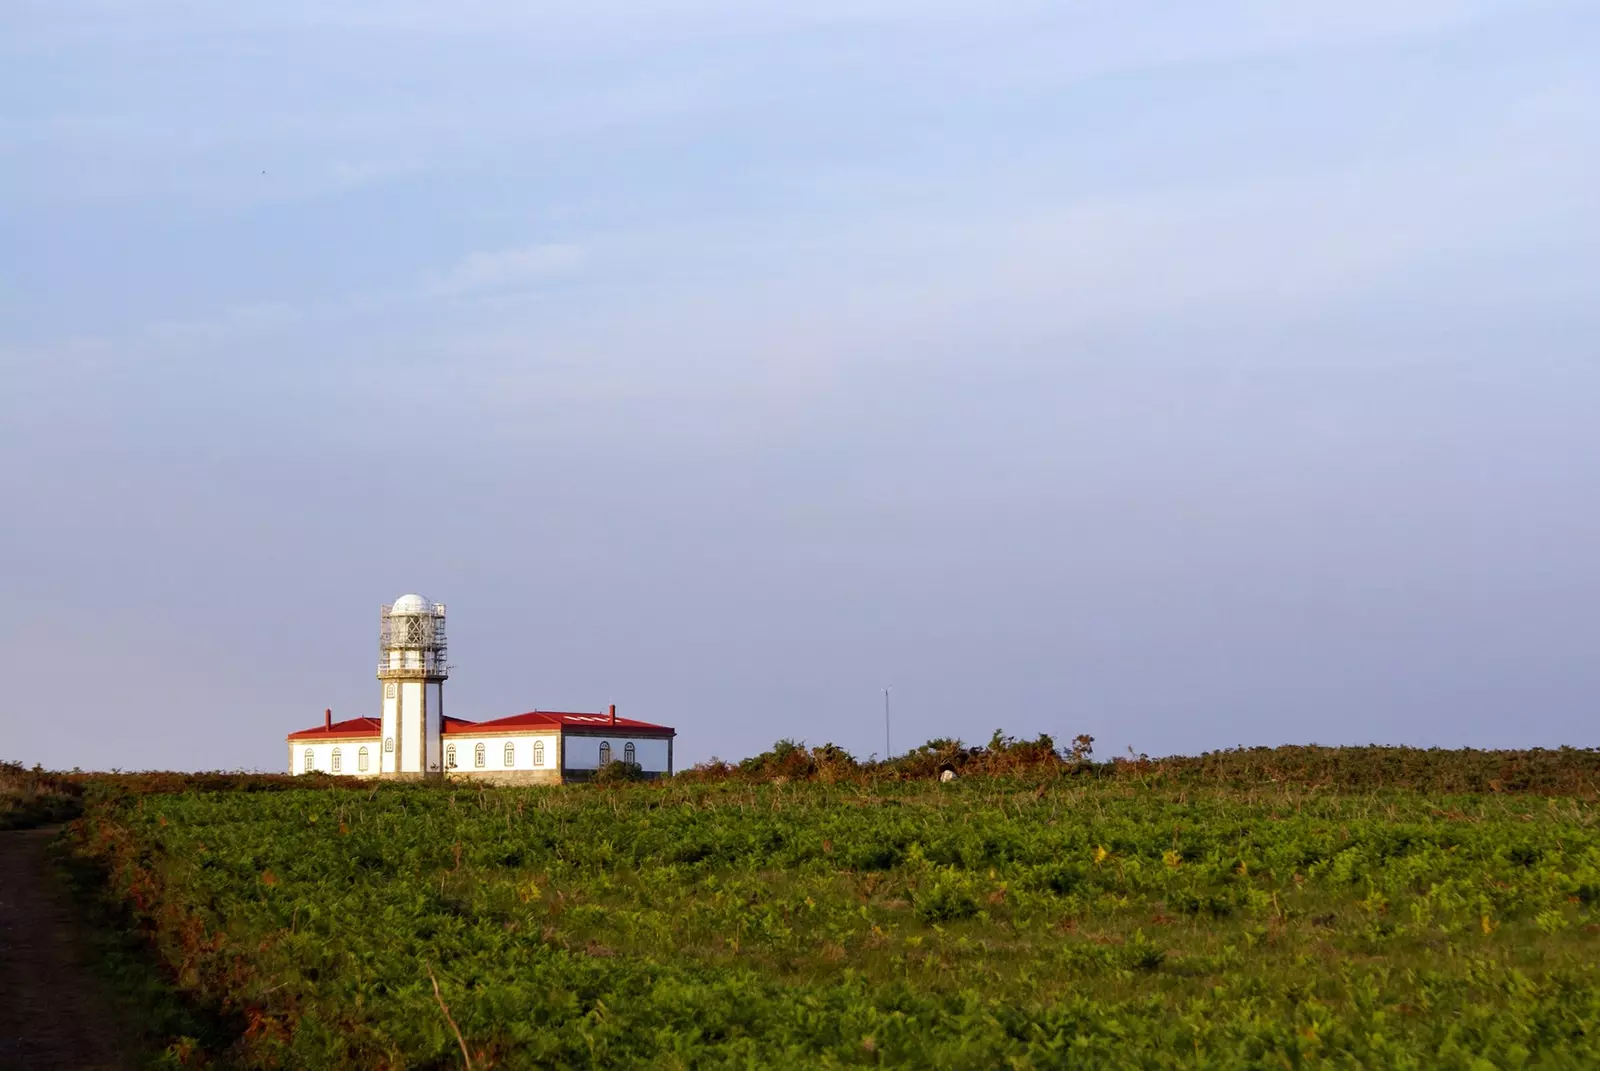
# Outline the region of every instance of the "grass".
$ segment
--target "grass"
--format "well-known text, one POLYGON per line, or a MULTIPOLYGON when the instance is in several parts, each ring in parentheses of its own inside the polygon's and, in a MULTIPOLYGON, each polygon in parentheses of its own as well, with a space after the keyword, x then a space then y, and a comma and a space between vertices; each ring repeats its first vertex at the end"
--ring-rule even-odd
POLYGON ((967 779, 946 786, 924 781, 663 784, 487 789, 391 785, 245 792, 94 790, 73 841, 189 1006, 246 1023, 237 1036, 174 1036, 168 1061, 266 1067, 589 1067, 873 1066, 946 1067, 1593 1066, 1600 1058, 1600 813, 1592 799, 1505 793, 1333 792, 1283 784, 1146 786, 1147 779, 1054 774, 967 779))

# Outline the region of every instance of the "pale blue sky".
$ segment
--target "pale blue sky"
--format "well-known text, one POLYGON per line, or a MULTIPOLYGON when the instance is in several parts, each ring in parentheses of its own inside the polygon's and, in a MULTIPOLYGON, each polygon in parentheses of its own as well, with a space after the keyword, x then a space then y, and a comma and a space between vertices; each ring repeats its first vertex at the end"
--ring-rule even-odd
POLYGON ((0 11, 0 543, 9 679, 0 709, 0 755, 64 767, 281 767, 285 731, 376 710, 376 607, 410 589, 449 603, 456 669, 446 707, 465 718, 604 706, 679 728, 679 761, 748 754, 785 735, 881 752, 882 685, 893 684, 897 747, 934 736, 1092 732, 1102 754, 1315 741, 1517 746, 1598 743, 1600 567, 1600 6, 1585 2, 1026 3, 410 2, 183 4, 13 0, 0 11))

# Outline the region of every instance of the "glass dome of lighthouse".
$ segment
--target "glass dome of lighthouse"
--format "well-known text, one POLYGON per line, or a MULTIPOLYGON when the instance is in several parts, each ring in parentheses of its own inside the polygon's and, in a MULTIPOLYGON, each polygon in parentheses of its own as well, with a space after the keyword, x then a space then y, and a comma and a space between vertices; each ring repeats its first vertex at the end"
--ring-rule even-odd
POLYGON ((445 607, 417 593, 407 593, 383 608, 380 632, 380 675, 420 676, 441 679, 448 675, 444 621, 445 607))

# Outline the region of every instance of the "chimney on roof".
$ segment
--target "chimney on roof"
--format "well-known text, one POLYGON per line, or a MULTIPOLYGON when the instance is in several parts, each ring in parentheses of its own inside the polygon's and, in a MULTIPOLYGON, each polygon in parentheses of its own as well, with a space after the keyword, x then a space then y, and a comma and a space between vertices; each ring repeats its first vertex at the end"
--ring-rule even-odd
POLYGON ((609 716, 610 724, 615 725, 616 721, 616 704, 609 704, 609 716))
POLYGON ((331 729, 332 720, 331 715, 331 708, 325 709, 325 729, 331 729))

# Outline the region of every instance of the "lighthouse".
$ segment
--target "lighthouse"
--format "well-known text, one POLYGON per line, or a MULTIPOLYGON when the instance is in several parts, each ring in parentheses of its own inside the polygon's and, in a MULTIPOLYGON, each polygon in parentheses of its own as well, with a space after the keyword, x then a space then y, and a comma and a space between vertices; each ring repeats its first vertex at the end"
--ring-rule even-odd
POLYGON ((442 694, 448 671, 444 605, 412 593, 381 607, 378 669, 381 700, 378 716, 362 715, 335 721, 332 709, 324 709, 322 724, 287 734, 289 773, 333 775, 367 778, 471 780, 489 784, 557 784, 594 779, 602 769, 618 764, 643 778, 672 777, 674 728, 618 715, 615 704, 597 713, 537 710, 486 720, 445 718, 442 694))
POLYGON ((407 594, 380 609, 380 654, 377 675, 382 687, 380 774, 419 777, 442 772, 443 682, 448 678, 445 606, 415 594, 407 594))

